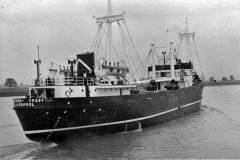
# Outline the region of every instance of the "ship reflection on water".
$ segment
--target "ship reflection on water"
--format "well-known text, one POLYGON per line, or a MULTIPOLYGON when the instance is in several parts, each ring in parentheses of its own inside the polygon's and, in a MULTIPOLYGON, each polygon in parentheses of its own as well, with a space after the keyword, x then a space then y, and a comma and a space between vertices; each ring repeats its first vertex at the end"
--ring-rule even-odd
POLYGON ((240 100, 235 97, 240 95, 240 86, 223 86, 221 87, 208 87, 204 89, 202 106, 201 111, 169 122, 152 127, 132 132, 125 132, 102 136, 95 136, 83 138, 75 138, 69 139, 63 143, 57 145, 53 143, 46 144, 42 144, 28 141, 21 131, 19 133, 20 125, 14 113, 11 109, 12 102, 12 98, 0 98, 1 104, 5 104, 0 110, 5 110, 0 112, 1 121, 0 138, 0 158, 3 159, 148 159, 171 158, 240 158, 240 137, 239 139, 240 130, 239 126, 240 122, 239 114, 240 110, 238 106, 240 100))

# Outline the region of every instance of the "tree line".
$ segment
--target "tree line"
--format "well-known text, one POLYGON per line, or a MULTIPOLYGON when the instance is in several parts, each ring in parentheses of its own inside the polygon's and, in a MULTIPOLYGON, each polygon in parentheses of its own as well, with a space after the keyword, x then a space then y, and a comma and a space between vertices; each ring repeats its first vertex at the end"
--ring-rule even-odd
MULTIPOLYGON (((224 81, 235 81, 236 80, 232 74, 231 76, 230 74, 229 79, 225 76, 223 76, 221 80, 224 81)), ((209 81, 216 82, 217 81, 214 76, 211 76, 209 79, 209 81)))
POLYGON ((0 89, 1 87, 12 88, 18 88, 16 87, 22 88, 26 88, 30 86, 26 84, 23 84, 22 82, 18 84, 14 78, 7 78, 2 86, 0 84, 0 89))

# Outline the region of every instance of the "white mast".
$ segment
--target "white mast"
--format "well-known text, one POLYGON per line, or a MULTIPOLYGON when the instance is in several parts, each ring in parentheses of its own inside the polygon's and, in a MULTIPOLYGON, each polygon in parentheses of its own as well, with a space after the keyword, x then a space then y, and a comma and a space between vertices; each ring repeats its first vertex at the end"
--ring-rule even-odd
POLYGON ((152 65, 152 78, 155 79, 156 78, 155 73, 156 75, 155 71, 156 73, 155 66, 155 59, 153 51, 154 53, 154 44, 151 44, 151 51, 152 65))
MULTIPOLYGON (((184 52, 185 51, 185 57, 182 55, 182 57, 186 59, 184 60, 186 61, 190 60, 186 58, 189 57, 191 53, 191 49, 190 44, 189 45, 191 39, 190 39, 191 37, 193 41, 194 39, 195 33, 193 32, 189 32, 188 25, 188 21, 186 16, 186 18, 185 27, 184 32, 183 32, 179 34, 179 38, 182 45, 182 41, 185 39, 186 44, 185 48, 184 52)), ((182 53, 183 55, 184 53, 182 53)))
POLYGON ((174 79, 175 77, 174 64, 175 66, 174 57, 174 47, 173 46, 174 42, 169 42, 170 46, 171 62, 171 78, 174 79))
MULTIPOLYGON (((186 57, 190 57, 190 54, 193 54, 190 52, 192 52, 189 44, 190 40, 192 40, 194 47, 197 58, 198 64, 199 65, 201 74, 203 79, 204 79, 204 73, 203 75, 201 64, 199 58, 197 49, 195 43, 195 32, 189 32, 188 25, 187 17, 186 16, 186 21, 185 28, 184 32, 179 34, 179 38, 181 43, 185 38, 186 42, 186 53, 187 53, 186 57)), ((195 67, 195 63, 193 63, 193 68, 195 68, 194 65, 195 67)), ((193 55, 191 55, 192 57, 192 62, 193 60, 193 55)))
MULTIPOLYGON (((100 31, 100 33, 103 25, 104 24, 106 24, 107 28, 107 35, 106 33, 107 39, 107 52, 109 55, 109 61, 111 61, 112 56, 113 52, 112 35, 112 24, 113 22, 117 22, 121 20, 124 20, 124 16, 123 14, 113 15, 112 14, 112 5, 111 0, 108 0, 107 3, 107 15, 103 17, 100 17, 96 18, 96 22, 98 25, 98 27, 100 31)), ((105 57, 106 59, 108 58, 106 57, 105 57)))
MULTIPOLYGON (((109 61, 111 62, 112 47, 112 22, 108 20, 107 19, 108 29, 108 35, 107 33, 108 39, 108 47, 109 57, 110 55, 109 59, 110 57, 109 61)), ((108 10, 107 16, 109 19, 112 15, 112 7, 111 0, 108 0, 107 10, 108 10)))
POLYGON ((174 47, 173 46, 174 42, 170 42, 169 39, 169 29, 166 30, 167 34, 167 46, 169 49, 170 54, 171 58, 171 62, 170 66, 171 72, 171 78, 174 79, 175 77, 174 64, 175 66, 174 57, 174 47))
MULTIPOLYGON (((96 62, 101 63, 105 63, 96 67, 97 71, 101 71, 102 70, 101 66, 108 66, 109 63, 106 63, 116 59, 121 60, 113 63, 113 67, 115 64, 120 65, 120 64, 125 67, 128 73, 130 69, 134 75, 135 73, 140 71, 139 70, 138 61, 132 57, 136 55, 128 55, 127 52, 132 52, 139 56, 138 54, 132 39, 129 33, 128 28, 125 22, 124 13, 120 14, 113 14, 112 11, 112 5, 111 0, 107 0, 106 3, 106 14, 105 16, 96 18, 96 21, 98 28, 97 32, 91 45, 91 50, 95 52, 96 54, 96 62), (112 24, 117 23, 119 28, 121 41, 122 42, 123 52, 125 57, 120 57, 121 56, 117 51, 117 50, 114 46, 113 41, 113 37, 112 24), (126 59, 128 61, 130 68, 129 68, 123 63, 120 63, 122 58, 126 59), (99 61, 102 60, 102 62, 99 61), (130 44, 131 46, 128 45, 130 44)), ((102 72, 102 75, 107 75, 110 73, 104 72, 102 72)), ((141 62, 140 57, 135 57, 138 58, 141 62)), ((143 70, 145 69, 140 68, 143 70)), ((139 66, 142 67, 144 66, 139 66)))
MULTIPOLYGON (((186 57, 188 57, 190 52, 189 41, 189 36, 186 36, 186 48, 187 46, 186 51, 187 52, 186 57)), ((188 25, 187 16, 186 18, 186 22, 185 20, 186 24, 185 23, 186 27, 185 25, 186 29, 185 27, 185 33, 188 33, 188 25)), ((188 60, 187 58, 186 60, 188 60)))

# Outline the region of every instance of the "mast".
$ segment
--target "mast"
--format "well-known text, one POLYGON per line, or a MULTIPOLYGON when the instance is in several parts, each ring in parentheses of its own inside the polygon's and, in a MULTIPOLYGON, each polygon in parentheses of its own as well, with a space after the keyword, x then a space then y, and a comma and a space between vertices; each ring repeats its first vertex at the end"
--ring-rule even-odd
MULTIPOLYGON (((167 46, 168 46, 171 58, 171 62, 170 66, 171 72, 171 78, 174 79, 175 77, 174 64, 175 66, 174 57, 174 47, 173 46, 174 42, 170 42, 169 39, 169 29, 166 30, 167 34, 167 46)), ((165 54, 164 56, 164 66, 165 64, 165 54)))
MULTIPOLYGON (((186 46, 187 56, 185 57, 189 56, 190 51, 189 42, 189 36, 187 36, 186 39, 186 46)), ((188 21, 186 16, 185 25, 185 33, 188 33, 188 21)))
MULTIPOLYGON (((188 25, 188 20, 186 16, 185 24, 185 28, 184 32, 180 33, 179 36, 180 42, 182 45, 182 42, 185 38, 186 42, 186 57, 189 57, 192 51, 189 43, 192 42, 193 42, 193 46, 194 48, 192 49, 195 49, 196 59, 197 57, 198 65, 199 65, 202 78, 205 79, 204 76, 201 65, 198 53, 195 42, 195 32, 189 32, 188 25)), ((191 64, 193 65, 193 68, 196 68, 194 67, 195 63, 191 64)), ((192 57, 192 62, 193 60, 193 55, 191 55, 192 57)))
MULTIPOLYGON (((108 39, 108 50, 110 58, 109 61, 111 62, 112 47, 112 22, 108 20, 107 19, 108 31, 108 35, 107 33, 108 39)), ((112 15, 112 7, 111 0, 108 0, 107 11, 108 9, 107 16, 109 19, 112 15)))
POLYGON ((171 78, 174 79, 175 78, 175 74, 174 71, 175 73, 174 68, 174 47, 173 46, 174 42, 169 42, 170 46, 171 62, 171 78))
POLYGON ((182 52, 183 59, 184 57, 186 62, 188 60, 187 57, 189 57, 191 53, 190 40, 192 39, 194 41, 195 32, 189 32, 188 25, 188 21, 187 16, 185 22, 185 27, 184 32, 180 33, 179 36, 180 42, 182 45, 182 42, 185 38, 185 46, 186 44, 185 49, 185 58, 182 52))
MULTIPOLYGON (((105 16, 96 18, 96 22, 98 27, 97 32, 95 36, 91 45, 91 49, 96 55, 95 57, 97 64, 98 67, 95 68, 96 73, 99 73, 99 76, 105 76, 109 74, 110 73, 104 72, 103 71, 103 70, 107 70, 102 68, 102 66, 108 66, 112 63, 111 62, 116 61, 113 63, 112 67, 116 67, 114 63, 120 65, 120 62, 122 66, 127 67, 128 73, 130 69, 132 73, 132 76, 138 72, 140 71, 139 68, 138 63, 142 61, 141 60, 131 37, 129 33, 127 25, 125 22, 124 12, 121 14, 113 14, 111 0, 106 0, 106 12, 105 16), (122 46, 122 54, 120 55, 117 49, 114 45, 113 40, 113 25, 111 25, 115 23, 119 28, 120 35, 122 46), (122 58, 126 60, 129 66, 125 66, 125 61, 121 62, 122 58), (137 61, 134 56, 139 59, 137 61), (128 53, 134 53, 132 54, 126 54, 128 53)), ((143 72, 145 70, 141 64, 140 66, 143 72)))
POLYGON ((37 47, 38 52, 38 56, 37 69, 37 79, 41 78, 40 77, 40 64, 41 62, 39 56, 39 44, 37 47))
POLYGON ((155 74, 156 76, 155 71, 156 73, 155 66, 155 58, 153 53, 154 51, 154 44, 151 44, 151 51, 152 65, 152 78, 155 79, 156 78, 155 74))
POLYGON ((166 62, 166 56, 165 58, 166 52, 164 51, 161 53, 163 54, 164 62, 164 67, 166 63, 165 60, 166 62))
POLYGON ((39 56, 39 44, 37 47, 38 55, 38 59, 36 60, 34 60, 34 64, 36 64, 37 68, 37 77, 36 82, 38 83, 36 83, 39 87, 40 83, 40 68, 41 60, 39 56))
POLYGON ((96 42, 94 44, 96 48, 96 51, 97 53, 100 46, 102 34, 104 34, 104 30, 103 32, 101 31, 105 28, 103 27, 106 26, 106 35, 107 41, 106 46, 107 54, 110 54, 107 57, 105 53, 105 58, 110 62, 112 59, 113 51, 112 33, 112 23, 122 21, 124 21, 124 15, 122 14, 113 15, 112 12, 112 5, 111 0, 108 0, 107 3, 107 5, 106 16, 96 18, 96 22, 98 26, 98 31, 96 36, 96 42))

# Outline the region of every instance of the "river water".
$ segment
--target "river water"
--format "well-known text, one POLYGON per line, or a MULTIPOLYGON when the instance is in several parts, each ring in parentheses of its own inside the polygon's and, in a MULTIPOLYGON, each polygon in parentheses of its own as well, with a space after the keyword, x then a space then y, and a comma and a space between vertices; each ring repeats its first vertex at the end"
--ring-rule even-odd
POLYGON ((25 159, 29 160, 42 159, 107 159, 136 159, 138 160, 168 158, 179 158, 183 159, 188 158, 206 159, 213 158, 240 158, 240 86, 220 86, 216 87, 208 87, 204 88, 203 98, 201 111, 166 123, 134 132, 120 133, 116 134, 78 139, 73 139, 60 145, 52 143, 48 144, 42 144, 28 140, 24 135, 21 127, 15 113, 12 109, 13 105, 12 97, 0 98, 0 159, 25 159))

